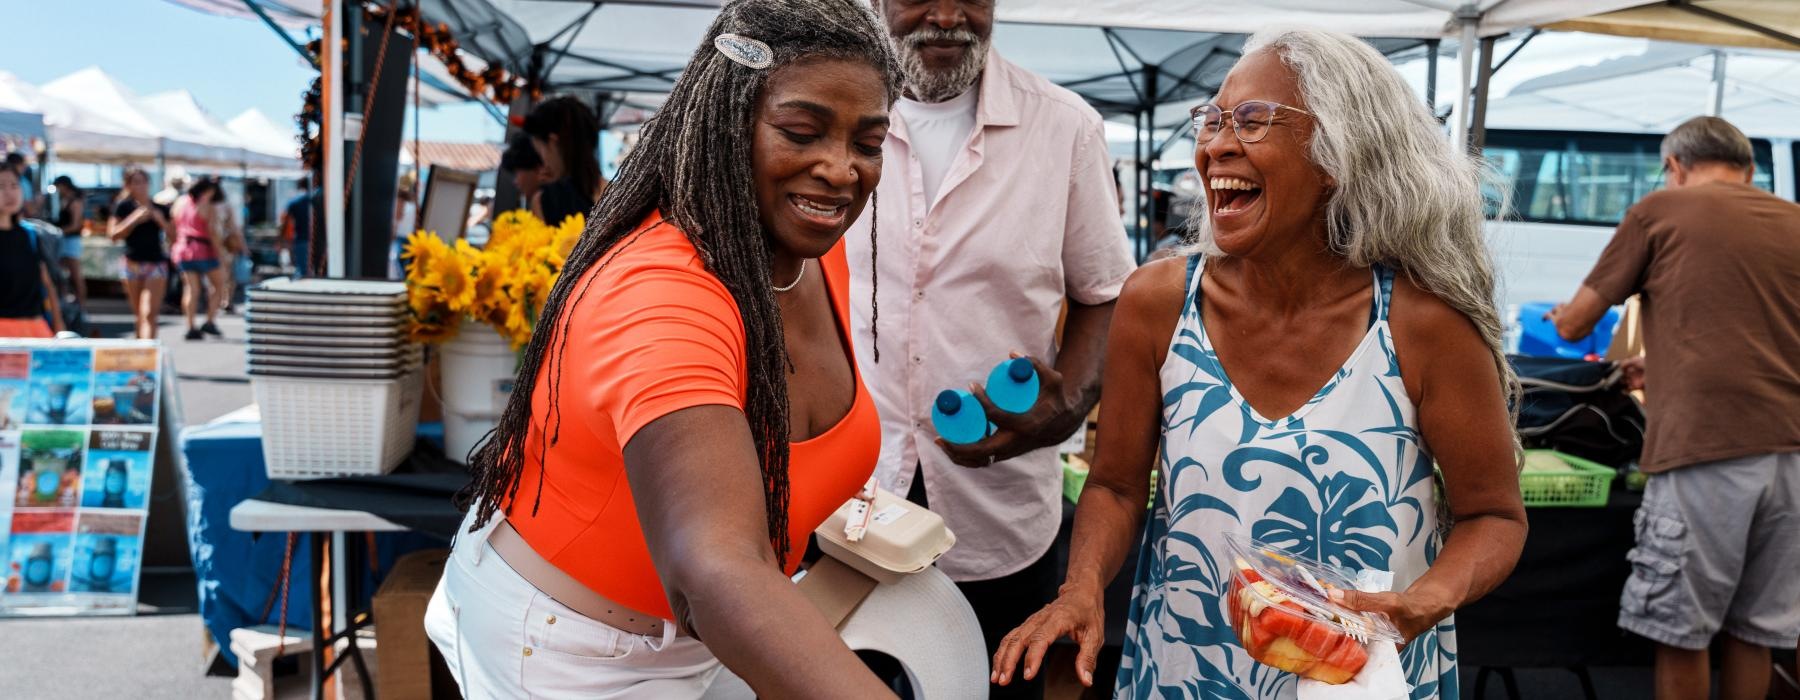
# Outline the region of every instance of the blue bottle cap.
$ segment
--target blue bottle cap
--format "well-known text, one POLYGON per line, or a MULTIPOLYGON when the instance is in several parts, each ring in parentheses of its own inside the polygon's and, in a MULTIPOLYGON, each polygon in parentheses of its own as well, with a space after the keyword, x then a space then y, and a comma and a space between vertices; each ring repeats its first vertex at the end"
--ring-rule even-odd
POLYGON ((960 398, 955 390, 944 390, 936 397, 935 404, 938 411, 946 415, 955 415, 961 409, 962 403, 960 398))
POLYGON ((1030 361, 1025 358, 1016 358, 1009 361, 1007 372, 1008 377, 1015 382, 1023 383, 1029 380, 1035 372, 1035 369, 1030 361))

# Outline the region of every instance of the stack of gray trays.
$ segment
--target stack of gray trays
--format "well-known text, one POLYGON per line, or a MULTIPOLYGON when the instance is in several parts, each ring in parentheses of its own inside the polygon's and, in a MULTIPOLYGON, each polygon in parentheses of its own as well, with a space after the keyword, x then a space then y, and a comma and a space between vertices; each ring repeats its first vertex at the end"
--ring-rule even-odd
POLYGON ((247 368, 252 378, 370 381, 398 381, 421 369, 422 348, 407 338, 408 312, 404 282, 277 278, 249 290, 247 368))

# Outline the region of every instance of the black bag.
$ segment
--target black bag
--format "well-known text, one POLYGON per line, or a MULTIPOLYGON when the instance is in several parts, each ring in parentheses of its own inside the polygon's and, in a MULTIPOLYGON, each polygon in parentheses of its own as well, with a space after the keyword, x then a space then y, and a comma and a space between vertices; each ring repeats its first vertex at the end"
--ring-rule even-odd
POLYGON ((1641 406, 1624 388, 1621 373, 1614 363, 1513 355, 1508 358, 1519 376, 1523 391, 1517 427, 1524 447, 1552 449, 1601 464, 1620 468, 1638 459, 1643 447, 1646 420, 1641 406))
POLYGON ((60 228, 49 222, 36 219, 27 219, 24 223, 32 244, 50 277, 54 286, 65 329, 84 336, 89 332, 89 320, 84 310, 77 302, 72 283, 61 264, 61 256, 64 234, 60 228))

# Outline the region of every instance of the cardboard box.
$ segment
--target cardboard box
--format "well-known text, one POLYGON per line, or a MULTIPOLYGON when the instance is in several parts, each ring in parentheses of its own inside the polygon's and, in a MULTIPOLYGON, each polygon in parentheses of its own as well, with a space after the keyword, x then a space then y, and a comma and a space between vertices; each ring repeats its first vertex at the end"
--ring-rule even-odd
POLYGON ((432 660, 437 653, 424 628, 426 607, 443 573, 450 552, 442 548, 415 552, 400 559, 381 585, 373 600, 372 611, 379 634, 379 643, 376 648, 378 667, 384 671, 376 676, 378 696, 384 700, 429 700, 436 691, 440 696, 457 697, 454 681, 446 679, 442 659, 432 660))

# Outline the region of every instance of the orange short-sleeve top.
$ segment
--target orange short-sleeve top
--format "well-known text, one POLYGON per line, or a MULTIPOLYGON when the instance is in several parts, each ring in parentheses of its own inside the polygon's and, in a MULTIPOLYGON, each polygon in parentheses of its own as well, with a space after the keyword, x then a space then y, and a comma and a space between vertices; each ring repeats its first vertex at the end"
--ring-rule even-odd
MULTIPOLYGON (((539 555, 600 594, 633 610, 670 619, 671 609, 649 555, 625 472, 622 450, 640 428, 677 410, 702 405, 744 406, 747 388, 745 334, 738 306, 724 285, 706 270, 690 240, 659 213, 654 213, 584 273, 585 294, 571 296, 566 342, 558 342, 552 352, 561 354, 561 384, 555 395, 561 406, 560 434, 555 444, 546 445, 545 418, 550 412, 552 370, 549 356, 535 386, 525 468, 507 520, 539 555), (535 461, 543 454, 542 474, 535 461), (535 516, 532 506, 542 491, 535 516)), ((852 409, 838 424, 817 437, 790 445, 790 575, 812 531, 867 482, 879 455, 879 418, 858 372, 852 409)), ((841 334, 849 328, 848 268, 841 242, 819 261, 841 334)))

